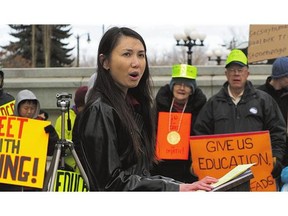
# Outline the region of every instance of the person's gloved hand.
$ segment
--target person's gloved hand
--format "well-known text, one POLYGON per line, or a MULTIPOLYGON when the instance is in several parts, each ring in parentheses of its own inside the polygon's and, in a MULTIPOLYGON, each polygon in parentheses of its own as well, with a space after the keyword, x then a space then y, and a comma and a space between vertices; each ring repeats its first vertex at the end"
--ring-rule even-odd
POLYGON ((51 123, 50 125, 49 125, 45 127, 44 128, 45 132, 49 134, 48 145, 48 150, 47 154, 50 156, 53 155, 54 150, 55 146, 55 145, 59 139, 59 137, 55 129, 51 123))
POLYGON ((276 178, 280 176, 283 166, 281 162, 280 163, 279 159, 273 157, 274 162, 274 166, 272 171, 271 173, 274 179, 275 178, 276 178))
POLYGON ((54 127, 50 124, 51 125, 49 125, 45 127, 44 128, 45 132, 47 133, 51 133, 55 131, 56 132, 54 127))

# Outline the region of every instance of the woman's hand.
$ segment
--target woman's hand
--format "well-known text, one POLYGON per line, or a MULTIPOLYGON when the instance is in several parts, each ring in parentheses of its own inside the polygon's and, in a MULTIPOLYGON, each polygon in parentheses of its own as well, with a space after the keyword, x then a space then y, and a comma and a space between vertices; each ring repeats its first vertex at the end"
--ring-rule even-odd
POLYGON ((213 183, 215 183, 219 180, 213 177, 207 176, 202 179, 198 181, 188 184, 180 184, 180 191, 195 191, 200 190, 209 191, 214 188, 210 185, 213 183))

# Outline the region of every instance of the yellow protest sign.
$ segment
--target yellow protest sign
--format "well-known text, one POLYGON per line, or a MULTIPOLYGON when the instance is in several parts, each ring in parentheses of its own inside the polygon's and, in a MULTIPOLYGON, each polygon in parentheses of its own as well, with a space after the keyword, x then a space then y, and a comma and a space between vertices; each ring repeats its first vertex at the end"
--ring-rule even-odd
POLYGON ((0 182, 9 184, 39 188, 43 187, 47 153, 48 141, 48 135, 43 128, 51 123, 48 121, 44 121, 12 116, 0 116, 0 182))
POLYGON ((88 190, 84 181, 82 177, 79 173, 75 172, 68 171, 64 170, 57 170, 57 174, 55 180, 54 187, 54 191, 59 192, 87 192, 88 190))
POLYGON ((15 100, 14 100, 12 101, 11 101, 1 106, 0 107, 0 116, 4 116, 13 115, 14 109, 15 100))
POLYGON ((273 167, 273 161, 269 131, 263 131, 259 132, 252 132, 242 133, 226 134, 199 136, 190 136, 190 148, 193 162, 192 164, 193 170, 198 177, 202 178, 207 175, 219 178, 221 177, 238 165, 245 164, 255 164, 251 168, 254 178, 250 180, 250 187, 251 191, 276 191, 276 183, 271 174, 273 167))

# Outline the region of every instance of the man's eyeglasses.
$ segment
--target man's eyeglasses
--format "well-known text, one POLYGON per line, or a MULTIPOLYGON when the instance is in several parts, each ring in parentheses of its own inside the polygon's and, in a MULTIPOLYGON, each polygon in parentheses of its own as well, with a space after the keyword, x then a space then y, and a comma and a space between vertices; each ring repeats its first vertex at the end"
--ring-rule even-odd
POLYGON ((226 70, 230 73, 234 72, 232 73, 236 74, 236 72, 240 74, 244 72, 246 70, 243 68, 229 68, 226 70))

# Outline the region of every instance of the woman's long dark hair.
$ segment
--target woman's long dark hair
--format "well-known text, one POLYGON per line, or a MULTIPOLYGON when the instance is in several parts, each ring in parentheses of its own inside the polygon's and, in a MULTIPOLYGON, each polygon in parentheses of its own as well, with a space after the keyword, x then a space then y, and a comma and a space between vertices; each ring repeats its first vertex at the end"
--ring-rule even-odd
MULTIPOLYGON (((109 59, 113 50, 116 46, 122 36, 128 36, 139 40, 143 44, 146 55, 146 46, 144 40, 138 33, 131 29, 126 27, 112 27, 103 36, 98 47, 97 68, 97 76, 93 88, 88 96, 86 107, 86 109, 101 95, 118 113, 127 133, 127 137, 131 137, 131 142, 133 145, 133 152, 129 155, 135 155, 139 158, 141 154, 141 135, 138 133, 131 133, 132 129, 137 128, 133 113, 126 111, 131 109, 123 97, 123 93, 115 83, 110 74, 103 66, 103 59, 100 58, 100 54, 104 56, 105 59, 109 59)), ((151 81, 147 57, 145 54, 146 64, 144 73, 137 87, 128 89, 127 94, 128 95, 137 100, 140 105, 142 115, 144 123, 144 130, 147 134, 143 137, 147 151, 146 156, 151 164, 155 159, 155 135, 154 124, 151 107, 153 102, 152 98, 151 81)))

